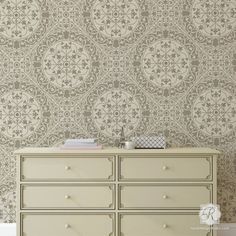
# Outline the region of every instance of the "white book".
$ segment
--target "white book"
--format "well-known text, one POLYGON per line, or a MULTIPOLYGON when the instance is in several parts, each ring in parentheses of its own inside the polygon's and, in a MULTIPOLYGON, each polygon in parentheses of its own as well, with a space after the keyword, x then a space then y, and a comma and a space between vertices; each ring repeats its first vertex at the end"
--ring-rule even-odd
POLYGON ((102 145, 98 145, 94 147, 93 146, 91 147, 87 146, 89 147, 82 147, 84 146, 79 147, 73 146, 75 147, 62 146, 59 148, 66 150, 97 150, 102 149, 102 145))
POLYGON ((62 146, 69 147, 96 147, 97 145, 97 143, 68 143, 70 144, 66 143, 62 146))
POLYGON ((97 141, 95 139, 89 138, 87 139, 68 139, 64 142, 67 144, 68 143, 94 143, 97 141))

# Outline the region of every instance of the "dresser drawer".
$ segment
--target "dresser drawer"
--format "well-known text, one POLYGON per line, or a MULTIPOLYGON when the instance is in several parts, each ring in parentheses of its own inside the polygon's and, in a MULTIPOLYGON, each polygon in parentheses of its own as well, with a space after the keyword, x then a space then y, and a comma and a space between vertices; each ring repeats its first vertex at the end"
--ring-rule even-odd
POLYGON ((114 180, 114 157, 109 156, 105 157, 101 157, 97 156, 93 157, 91 156, 59 157, 21 157, 21 181, 110 181, 114 180))
POLYGON ((134 213, 135 214, 121 214, 119 218, 121 223, 119 224, 120 230, 120 235, 125 236, 212 236, 213 234, 208 226, 204 225, 204 230, 198 229, 203 227, 200 224, 199 215, 188 215, 172 213, 174 215, 166 215, 168 214, 159 215, 156 213, 146 213, 142 214, 142 213, 138 214, 134 213))
POLYGON ((30 214, 26 213, 21 216, 21 223, 22 227, 20 236, 76 236, 80 235, 87 236, 111 236, 114 231, 115 231, 114 216, 113 214, 102 214, 96 213, 92 214, 88 213, 74 214, 30 214))
POLYGON ((148 184, 144 185, 140 184, 134 185, 119 185, 120 204, 119 208, 122 209, 199 209, 200 205, 212 202, 212 185, 197 185, 193 186, 189 185, 166 185, 148 184))
POLYGON ((68 185, 21 185, 21 208, 24 209, 114 209, 115 203, 115 189, 114 185, 101 184, 95 185, 87 184, 85 185, 72 184, 68 185))
POLYGON ((157 157, 153 156, 139 157, 131 157, 119 156, 119 179, 122 181, 177 181, 175 182, 184 181, 207 181, 212 180, 212 157, 157 157))

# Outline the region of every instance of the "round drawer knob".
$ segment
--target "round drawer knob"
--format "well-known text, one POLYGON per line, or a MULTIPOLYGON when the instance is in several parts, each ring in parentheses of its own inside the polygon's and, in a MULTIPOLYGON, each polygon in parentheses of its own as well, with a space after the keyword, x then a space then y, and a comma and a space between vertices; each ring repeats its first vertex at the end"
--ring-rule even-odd
POLYGON ((69 224, 65 224, 65 228, 67 229, 71 227, 70 226, 69 224))
POLYGON ((169 168, 167 166, 163 166, 162 168, 163 170, 167 170, 169 168))
POLYGON ((65 170, 70 170, 72 168, 69 166, 65 166, 65 170))
POLYGON ((69 199, 71 197, 69 195, 65 195, 65 199, 69 199))
POLYGON ((167 195, 163 195, 163 199, 167 199, 169 197, 167 195))
POLYGON ((163 228, 167 228, 169 226, 167 224, 163 224, 163 228))

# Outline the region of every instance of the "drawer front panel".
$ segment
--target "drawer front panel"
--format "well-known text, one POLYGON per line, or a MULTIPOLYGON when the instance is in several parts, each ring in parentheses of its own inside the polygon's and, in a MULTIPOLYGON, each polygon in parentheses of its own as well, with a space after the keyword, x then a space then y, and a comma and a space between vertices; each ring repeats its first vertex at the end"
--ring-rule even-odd
POLYGON ((24 209, 87 209, 114 209, 115 203, 115 190, 114 185, 60 185, 56 186, 50 185, 23 185, 21 190, 22 202, 21 208, 24 209))
POLYGON ((119 179, 122 181, 170 181, 207 181, 212 180, 212 157, 194 157, 178 157, 174 158, 168 157, 136 157, 123 157, 121 156, 119 160, 119 179))
POLYGON ((144 185, 123 185, 119 186, 120 204, 119 208, 122 209, 199 209, 200 205, 212 202, 212 186, 210 185, 201 186, 197 185, 196 186, 180 185, 165 185, 167 186, 150 184, 144 185))
POLYGON ((21 222, 22 226, 21 231, 21 236, 25 235, 28 236, 76 236, 80 235, 89 236, 109 236, 114 235, 115 228, 114 223, 114 214, 84 214, 64 215, 36 214, 24 214, 21 218, 21 222))
MULTIPOLYGON (((200 221, 198 215, 166 215, 148 214, 143 214, 124 214, 120 215, 120 235, 125 236, 167 236, 212 236, 212 232, 210 230, 202 230, 198 229, 203 226, 200 225, 200 221)), ((204 227, 208 227, 205 224, 204 227)))
POLYGON ((31 157, 23 157, 21 160, 21 181, 62 181, 60 180, 67 181, 110 181, 114 180, 114 158, 109 156, 107 157, 83 157, 80 156, 76 157, 31 157))

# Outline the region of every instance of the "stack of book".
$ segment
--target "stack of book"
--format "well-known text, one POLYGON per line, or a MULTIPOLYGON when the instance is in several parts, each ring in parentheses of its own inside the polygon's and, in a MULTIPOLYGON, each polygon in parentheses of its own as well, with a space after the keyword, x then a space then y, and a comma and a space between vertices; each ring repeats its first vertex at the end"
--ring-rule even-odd
POLYGON ((83 150, 87 149, 90 150, 102 149, 102 145, 98 145, 95 139, 90 138, 88 139, 67 139, 64 144, 64 145, 61 146, 62 149, 78 149, 83 150))

